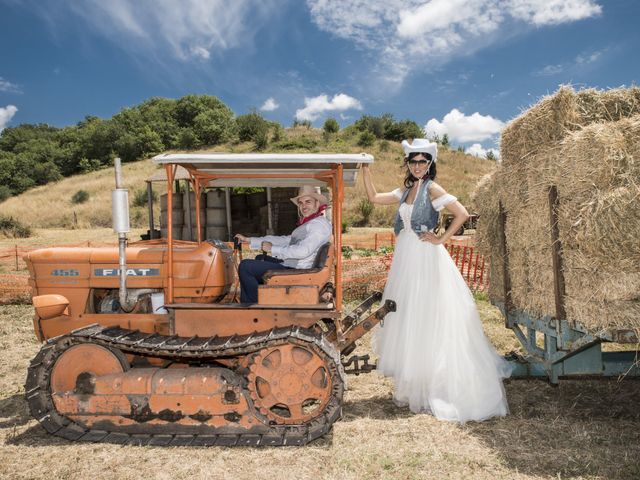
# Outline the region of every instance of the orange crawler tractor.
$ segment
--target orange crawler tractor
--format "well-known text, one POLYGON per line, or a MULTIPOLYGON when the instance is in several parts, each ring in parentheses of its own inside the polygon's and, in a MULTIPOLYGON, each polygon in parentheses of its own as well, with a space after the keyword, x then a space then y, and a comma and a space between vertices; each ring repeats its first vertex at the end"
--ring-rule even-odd
POLYGON ((45 343, 30 365, 25 389, 31 414, 51 433, 70 440, 158 445, 303 445, 327 433, 340 417, 346 373, 369 372, 373 367, 366 356, 346 358, 355 348, 355 342, 396 307, 390 300, 372 312, 381 294, 371 296, 349 314, 342 315, 341 274, 341 213, 344 185, 353 185, 359 165, 374 161, 370 155, 298 154, 166 154, 153 158, 166 169, 168 228, 166 238, 127 243, 128 221, 127 191, 121 187, 119 162, 116 158, 116 188, 113 193, 114 230, 119 234, 120 248, 47 248, 26 255, 33 295, 35 333, 45 343), (258 304, 235 303, 233 291, 238 253, 219 240, 203 240, 199 214, 195 215, 197 241, 174 241, 172 217, 174 195, 173 186, 179 166, 187 170, 197 212, 201 211, 200 193, 209 187, 326 185, 332 196, 333 240, 320 251, 313 269, 269 271, 259 289, 258 304))

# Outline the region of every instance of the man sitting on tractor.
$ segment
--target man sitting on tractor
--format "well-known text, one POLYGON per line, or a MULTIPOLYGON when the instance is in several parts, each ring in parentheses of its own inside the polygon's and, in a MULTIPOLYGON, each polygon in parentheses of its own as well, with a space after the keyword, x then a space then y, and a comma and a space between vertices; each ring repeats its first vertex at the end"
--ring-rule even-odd
POLYGON ((237 233, 236 238, 243 243, 250 244, 252 249, 261 249, 264 253, 253 259, 246 259, 241 262, 238 269, 241 289, 241 303, 258 303, 258 285, 262 283, 263 275, 269 270, 292 269, 307 269, 312 267, 318 251, 322 245, 330 241, 332 229, 331 223, 323 214, 328 204, 327 198, 321 194, 319 188, 307 185, 300 188, 297 196, 290 199, 298 207, 299 215, 298 227, 288 236, 247 237, 237 233))

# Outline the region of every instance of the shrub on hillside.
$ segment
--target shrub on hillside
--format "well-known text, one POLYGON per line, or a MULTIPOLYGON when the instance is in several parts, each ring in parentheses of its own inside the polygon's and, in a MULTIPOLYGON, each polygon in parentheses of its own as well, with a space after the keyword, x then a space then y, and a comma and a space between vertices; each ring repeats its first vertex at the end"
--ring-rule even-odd
POLYGON ((102 166, 100 160, 83 158, 78 163, 79 168, 82 173, 87 173, 99 170, 102 166))
POLYGON ((254 138, 254 142, 256 150, 260 151, 266 149, 269 143, 268 130, 264 130, 266 131, 259 132, 254 138))
POLYGON ((340 128, 338 123, 336 119, 334 118, 329 118, 324 122, 323 127, 323 131, 329 134, 337 133, 338 132, 340 128))
POLYGON ((261 115, 254 111, 247 114, 236 117, 236 121, 238 130, 238 138, 241 142, 250 141, 258 143, 258 140, 267 137, 269 128, 269 122, 264 119, 261 115))
POLYGON ((358 207, 359 212, 362 218, 361 223, 362 226, 368 226, 372 212, 374 207, 372 203, 366 197, 359 202, 358 207))
POLYGON ((90 197, 89 193, 85 190, 82 190, 82 189, 77 191, 73 194, 71 198, 71 202, 74 204, 80 204, 86 202, 89 198, 90 197))
POLYGON ((273 132, 272 139, 273 142, 277 142, 281 141, 284 135, 284 130, 281 124, 277 122, 273 122, 272 125, 273 132))
POLYGON ((419 138, 423 136, 423 131, 414 121, 408 120, 396 121, 392 114, 386 113, 379 117, 364 115, 353 124, 360 132, 370 131, 376 138, 397 141, 413 138, 419 138))
POLYGON ((0 185, 0 203, 12 196, 12 194, 11 190, 8 186, 4 185, 0 185))
POLYGON ((385 132, 393 123, 393 116, 387 113, 379 117, 364 115, 353 124, 360 132, 368 131, 374 134, 376 138, 385 138, 385 132))
POLYGON ((362 132, 359 137, 358 140, 357 144, 360 146, 365 147, 369 147, 375 144, 376 136, 371 132, 367 130, 367 131, 362 132))
POLYGON ((292 125, 294 127, 292 128, 300 127, 304 127, 308 129, 312 128, 312 124, 310 120, 301 120, 295 119, 292 125))
MULTIPOLYGON (((146 189, 139 189, 134 192, 133 201, 132 203, 134 207, 145 207, 148 203, 148 194, 146 189)), ((155 204, 158 200, 158 196, 156 191, 152 191, 152 198, 155 204)))
POLYGON ((0 232, 3 236, 11 238, 25 238, 30 237, 32 233, 31 229, 27 226, 21 223, 19 220, 9 216, 0 215, 0 232))
POLYGON ((303 136, 303 137, 289 139, 278 142, 273 144, 272 146, 274 150, 312 150, 318 146, 318 141, 314 139, 303 136))
POLYGON ((384 138, 388 140, 397 141, 401 141, 405 139, 420 138, 424 136, 422 129, 412 120, 402 120, 404 121, 395 122, 385 131, 384 138))

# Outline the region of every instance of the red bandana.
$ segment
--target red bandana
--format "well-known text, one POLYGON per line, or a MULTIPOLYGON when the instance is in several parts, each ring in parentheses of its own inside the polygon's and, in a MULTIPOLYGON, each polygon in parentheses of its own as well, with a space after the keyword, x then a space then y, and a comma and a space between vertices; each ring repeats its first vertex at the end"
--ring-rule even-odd
POLYGON ((316 213, 310 215, 301 219, 299 219, 297 225, 300 226, 309 221, 322 215, 325 210, 326 210, 327 206, 328 205, 321 205, 316 213))

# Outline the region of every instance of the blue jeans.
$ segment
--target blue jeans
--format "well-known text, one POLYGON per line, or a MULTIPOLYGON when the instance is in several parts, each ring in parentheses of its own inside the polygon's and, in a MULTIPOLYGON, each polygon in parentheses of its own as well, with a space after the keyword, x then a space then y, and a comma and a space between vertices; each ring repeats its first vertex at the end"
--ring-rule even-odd
POLYGON ((240 281, 241 293, 241 303, 258 303, 258 285, 264 283, 262 278, 265 273, 270 270, 281 270, 291 268, 282 265, 281 261, 270 256, 266 255, 259 255, 254 259, 248 259, 242 260, 238 268, 238 272, 240 281))

